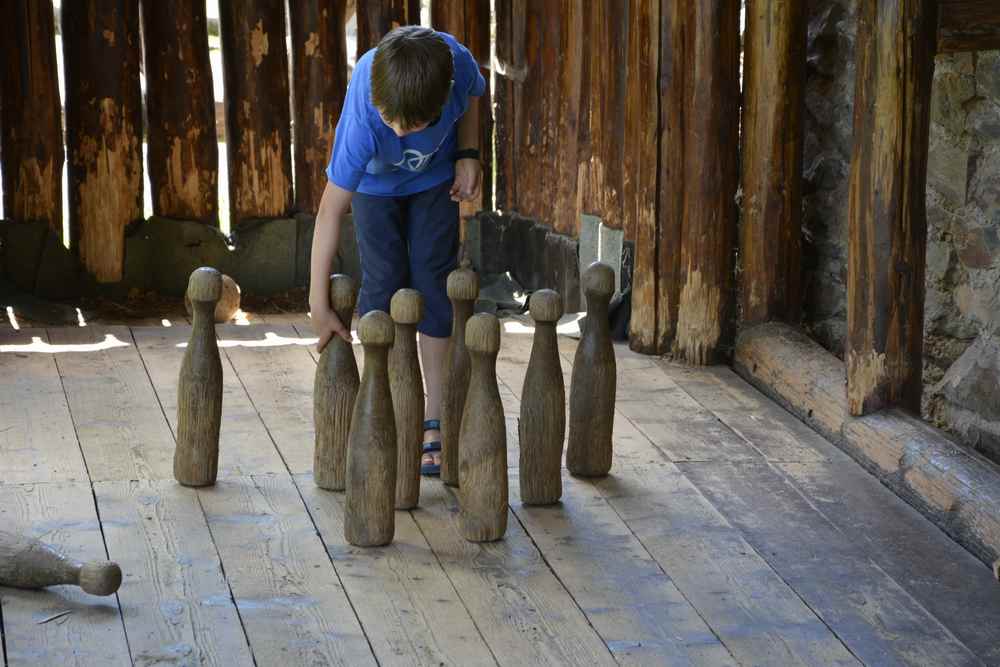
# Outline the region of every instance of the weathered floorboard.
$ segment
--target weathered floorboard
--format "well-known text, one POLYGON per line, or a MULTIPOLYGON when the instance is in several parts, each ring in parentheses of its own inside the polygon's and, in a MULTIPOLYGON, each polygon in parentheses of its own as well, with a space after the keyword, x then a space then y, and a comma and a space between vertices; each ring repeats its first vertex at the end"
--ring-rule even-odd
POLYGON ((110 558, 121 565, 123 576, 122 586, 118 593, 130 649, 135 664, 246 665, 252 662, 251 654, 196 492, 178 485, 173 480, 145 481, 95 483, 94 488, 110 558))
POLYGON ((376 665, 361 628, 294 484, 287 475, 221 479, 214 487, 197 490, 257 664, 278 665, 376 665))
MULTIPOLYGON (((389 546, 376 550, 353 547, 344 538, 344 495, 319 489, 309 474, 295 476, 296 483, 370 642, 380 665, 412 664, 429 665, 495 665, 496 661, 477 630, 476 626, 410 513, 396 512, 394 540, 389 546)), ((424 486, 438 483, 428 480, 424 486)))
POLYGON ((9 484, 88 479, 86 467, 77 440, 65 395, 53 355, 45 351, 48 335, 44 329, 0 329, 0 374, 4 378, 0 401, 0 484, 9 484))
POLYGON ((520 503, 516 472, 511 481, 512 509, 549 565, 604 640, 619 664, 628 665, 686 664, 691 665, 737 665, 728 651, 597 490, 587 482, 564 475, 562 503, 554 506, 526 506, 520 503))
POLYGON ((822 515, 845 535, 844 542, 862 546, 869 557, 964 643, 988 664, 1000 664, 1000 597, 994 575, 978 559, 940 531, 930 530, 926 518, 850 460, 835 464, 811 463, 783 463, 776 465, 783 473, 822 515))
POLYGON ((617 470, 616 474, 599 482, 597 486, 635 535, 740 663, 782 665, 857 665, 857 661, 834 634, 726 520, 672 463, 617 470))
MULTIPOLYGON (((52 665, 88 667, 132 664, 116 596, 97 597, 86 594, 75 586, 55 586, 42 591, 28 591, 0 587, 0 603, 2 607, 3 635, 9 667, 52 665)), ((90 486, 85 483, 62 482, 58 484, 0 486, 0 525, 42 540, 69 556, 83 560, 106 560, 107 556, 90 486)))
POLYGON ((442 485, 434 484, 422 488, 420 509, 411 512, 498 661, 504 665, 561 665, 568 664, 611 665, 616 663, 604 643, 590 626, 586 618, 549 568, 515 518, 509 518, 507 535, 501 541, 481 544, 468 542, 459 533, 457 525, 458 504, 453 492, 442 485))
POLYGON ((767 465, 680 464, 680 468, 774 569, 846 644, 852 653, 869 665, 905 664, 935 666, 971 664, 976 659, 962 643, 898 584, 870 559, 867 553, 819 514, 787 481, 767 465))
MULTIPOLYGON (((285 472, 286 468, 265 427, 227 357, 223 356, 223 402, 219 446, 219 477, 244 476, 252 474, 285 472)), ((167 327, 132 327, 132 334, 157 396, 172 430, 176 434, 178 376, 184 351, 191 332, 190 325, 167 327)))
POLYGON ((311 472, 313 464, 314 432, 312 409, 312 395, 316 365, 308 349, 309 344, 302 340, 291 325, 267 325, 249 326, 225 325, 217 327, 221 350, 225 353, 289 470, 293 474, 311 472))
POLYGON ((68 347, 55 357, 79 440, 92 481, 151 479, 169 479, 173 477, 174 439, 128 329, 122 326, 88 327, 49 329, 49 338, 54 345, 68 347))

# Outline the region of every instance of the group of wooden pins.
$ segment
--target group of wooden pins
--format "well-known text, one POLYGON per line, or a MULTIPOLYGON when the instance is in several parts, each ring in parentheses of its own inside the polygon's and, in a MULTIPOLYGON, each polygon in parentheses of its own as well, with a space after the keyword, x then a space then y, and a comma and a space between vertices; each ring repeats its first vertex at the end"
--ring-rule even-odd
MULTIPOLYGON (((374 310, 361 318, 357 334, 364 348, 364 372, 361 378, 350 343, 335 337, 321 353, 314 386, 315 444, 314 480, 323 489, 346 492, 345 539, 353 545, 367 547, 389 544, 394 535, 394 511, 415 508, 419 502, 424 412, 424 389, 416 342, 416 326, 422 317, 422 297, 416 290, 402 289, 392 297, 389 314, 374 310)), ((459 531, 470 542, 500 540, 506 532, 508 496, 506 430, 496 371, 501 336, 499 319, 489 314, 472 315, 479 279, 466 262, 448 276, 447 292, 453 306, 453 327, 445 362, 441 418, 441 480, 459 489, 459 531)), ((519 425, 521 502, 542 505, 558 502, 561 496, 561 463, 566 424, 565 391, 556 338, 556 325, 563 313, 561 296, 551 289, 533 293, 528 310, 537 325, 523 389, 519 425)), ((608 323, 608 305, 614 289, 614 272, 606 264, 594 263, 582 276, 588 307, 587 326, 578 347, 571 380, 567 468, 577 476, 604 476, 611 469, 616 367, 608 323)), ((331 280, 331 303, 342 322, 350 322, 357 293, 351 277, 336 274, 331 280)))
MULTIPOLYGON (((415 508, 419 501, 424 409, 424 390, 416 342, 416 325, 422 319, 423 299, 416 290, 402 289, 391 298, 390 313, 372 311, 359 320, 358 335, 364 348, 364 374, 360 377, 351 344, 335 336, 320 355, 314 385, 315 452, 313 477, 320 488, 346 492, 345 539, 353 545, 367 547, 389 544, 394 536, 394 511, 415 508)), ((478 542, 501 539, 506 532, 508 496, 506 429, 496 373, 501 324, 493 314, 471 314, 479 289, 477 276, 466 262, 448 276, 447 291, 454 309, 453 328, 447 353, 442 404, 442 482, 459 488, 459 530, 467 540, 478 542)), ((193 326, 179 374, 175 477, 181 485, 197 487, 216 483, 223 388, 222 367, 214 326, 214 309, 222 294, 223 276, 213 268, 203 267, 191 273, 187 293, 193 309, 193 326)), ((519 424, 521 501, 538 506, 558 502, 562 493, 561 464, 565 427, 565 392, 556 339, 556 325, 562 314, 562 297, 551 289, 533 293, 528 306, 536 327, 522 394, 519 424)), ((617 369, 608 324, 608 304, 614 290, 614 272, 606 264, 594 263, 581 276, 588 307, 587 323, 578 347, 571 377, 567 466, 574 476, 604 476, 610 471, 617 369)), ((72 583, 95 595, 110 595, 118 589, 123 574, 113 562, 82 563, 68 558, 35 539, 0 530, 0 585, 27 588, 72 583)), ((352 278, 337 274, 331 278, 331 303, 343 323, 351 322, 357 295, 352 278)))

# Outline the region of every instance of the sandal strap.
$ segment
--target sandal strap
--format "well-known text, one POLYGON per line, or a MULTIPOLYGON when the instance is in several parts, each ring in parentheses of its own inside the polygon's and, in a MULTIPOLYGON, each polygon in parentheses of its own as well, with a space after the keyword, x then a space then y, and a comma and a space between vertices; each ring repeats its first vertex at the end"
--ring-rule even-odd
POLYGON ((441 451, 442 447, 440 441, 431 441, 423 444, 422 453, 436 452, 441 451))
POLYGON ((439 419, 432 419, 430 420, 425 420, 423 423, 423 431, 434 430, 440 430, 441 427, 439 419))

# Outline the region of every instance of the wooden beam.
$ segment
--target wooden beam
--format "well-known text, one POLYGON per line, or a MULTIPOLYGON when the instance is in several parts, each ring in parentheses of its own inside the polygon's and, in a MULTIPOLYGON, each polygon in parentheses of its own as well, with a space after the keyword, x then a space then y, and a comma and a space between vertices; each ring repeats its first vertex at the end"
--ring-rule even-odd
POLYGON ((579 233, 580 219, 577 194, 579 166, 578 147, 580 115, 582 62, 585 39, 583 24, 583 3, 590 0, 562 0, 557 13, 561 19, 555 69, 550 79, 553 85, 547 90, 555 93, 555 98, 548 101, 552 113, 548 119, 548 132, 552 137, 552 149, 554 158, 553 181, 549 190, 554 199, 554 210, 543 221, 551 223, 555 231, 576 237, 579 233))
POLYGON ((70 202, 70 241, 85 267, 101 282, 116 282, 122 278, 124 258, 124 231, 127 224, 142 217, 143 188, 142 169, 142 122, 139 77, 140 46, 139 39, 139 13, 137 0, 79 0, 61 5, 66 89, 66 129, 70 202))
POLYGON ((942 53, 1000 49, 1000 4, 993 0, 939 0, 939 17, 937 41, 937 52, 942 53))
POLYGON ((672 349, 678 357, 691 364, 708 364, 721 359, 731 338, 733 264, 736 228, 735 196, 738 182, 737 158, 739 111, 739 20, 740 4, 738 0, 686 0, 686 16, 690 29, 686 45, 686 86, 690 94, 685 96, 684 190, 683 225, 680 250, 680 289, 677 330, 672 349))
POLYGON ((933 0, 863 0, 859 9, 853 151, 849 203, 847 378, 849 408, 852 415, 864 415, 889 406, 902 406, 919 414, 922 385, 923 312, 926 235, 925 192, 929 131, 929 110, 934 64, 936 5, 933 0))
POLYGON ((969 450, 959 447, 941 432, 902 410, 892 409, 857 418, 848 415, 848 399, 844 389, 845 364, 794 328, 781 323, 767 323, 743 330, 737 340, 734 358, 734 370, 840 447, 894 491, 988 565, 1000 557, 1000 474, 994 465, 969 450))
POLYGON ((221 0, 219 8, 226 96, 226 127, 231 218, 235 224, 254 218, 270 218, 288 215, 292 204, 292 183, 288 64, 285 46, 284 0, 221 0))
POLYGON ((218 156, 212 76, 209 54, 205 3, 198 0, 180 0, 176 2, 142 2, 142 15, 144 35, 149 154, 149 173, 154 213, 159 216, 200 221, 218 226, 218 156))
MULTIPOLYGON (((670 350, 677 335, 677 323, 680 295, 681 257, 680 250, 684 221, 685 172, 684 161, 686 134, 685 109, 691 78, 688 72, 690 33, 688 26, 686 3, 663 0, 661 6, 659 92, 660 100, 660 126, 658 139, 659 169, 658 203, 656 325, 653 334, 655 352, 663 353, 670 350)), ((640 347, 632 342, 634 348, 640 347)))
POLYGON ((61 104, 58 89, 54 32, 54 12, 51 4, 29 0, 9 0, 0 5, 0 37, 3 41, 3 58, 0 67, 0 98, 3 102, 0 112, 0 155, 3 161, 3 186, 5 215, 9 219, 24 221, 45 221, 58 239, 63 237, 61 182, 64 159, 61 120, 61 104))
POLYGON ((523 79, 519 74, 523 69, 523 32, 524 0, 495 0, 496 40, 495 96, 496 114, 496 161, 497 169, 494 205, 497 210, 509 211, 517 201, 515 158, 518 134, 516 126, 516 106, 523 79))
MULTIPOLYGON (((622 165, 624 204, 622 212, 625 237, 635 241, 635 259, 632 288, 632 313, 630 325, 630 345, 633 349, 646 352, 656 352, 658 259, 657 206, 658 155, 657 136, 659 117, 658 65, 660 27, 660 0, 638 0, 630 5, 628 35, 625 116, 625 151, 622 165)), ((599 131, 612 131, 610 127, 601 127, 599 131)))
POLYGON ((300 0, 290 14, 292 43, 293 83, 295 125, 295 201, 297 210, 315 214, 327 181, 325 170, 330 156, 335 128, 340 117, 347 86, 347 68, 344 0, 300 0))
POLYGON ((806 7, 799 0, 748 0, 747 12, 742 148, 742 216, 740 228, 741 294, 741 320, 746 325, 777 319, 797 325, 801 310, 801 211, 804 95, 805 85, 806 7))
POLYGON ((382 38, 393 29, 401 25, 414 24, 420 24, 420 0, 357 0, 357 48, 356 55, 358 59, 369 50, 375 47, 382 38))

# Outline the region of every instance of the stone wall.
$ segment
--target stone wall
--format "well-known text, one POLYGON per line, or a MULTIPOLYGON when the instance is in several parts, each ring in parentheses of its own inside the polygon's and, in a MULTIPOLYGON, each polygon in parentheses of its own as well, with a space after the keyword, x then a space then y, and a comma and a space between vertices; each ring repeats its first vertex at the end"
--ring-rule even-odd
MULTIPOLYGON (((936 63, 927 192, 928 233, 926 311, 925 316, 924 417, 956 434, 1000 462, 1000 154, 1000 51, 938 56, 936 63)), ((842 358, 846 325, 847 202, 852 136, 857 0, 810 0, 805 138, 804 261, 806 276, 805 325, 816 339, 842 358)))

